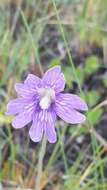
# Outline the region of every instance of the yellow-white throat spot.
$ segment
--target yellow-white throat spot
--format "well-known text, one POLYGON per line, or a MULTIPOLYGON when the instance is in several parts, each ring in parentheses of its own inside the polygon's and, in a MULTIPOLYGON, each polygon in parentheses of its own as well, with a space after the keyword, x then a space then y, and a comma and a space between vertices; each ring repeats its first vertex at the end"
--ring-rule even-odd
POLYGON ((48 109, 50 106, 53 101, 54 103, 55 97, 55 93, 53 89, 45 87, 46 88, 40 88, 39 87, 38 92, 40 99, 39 106, 40 104, 41 109, 48 109))

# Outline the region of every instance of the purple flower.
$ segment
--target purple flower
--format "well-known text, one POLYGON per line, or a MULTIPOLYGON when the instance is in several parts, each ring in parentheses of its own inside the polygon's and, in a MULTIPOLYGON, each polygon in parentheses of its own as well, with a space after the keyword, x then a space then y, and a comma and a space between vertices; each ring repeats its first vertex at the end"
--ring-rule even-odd
POLYGON ((15 85, 15 89, 19 96, 19 97, 15 99, 10 101, 7 106, 7 112, 5 112, 9 115, 13 115, 17 116, 13 119, 12 124, 12 126, 17 129, 23 127, 32 121, 32 125, 29 131, 30 138, 35 142, 37 142, 41 141, 43 134, 44 133, 45 133, 50 143, 55 143, 57 139, 54 125, 56 118, 56 116, 58 116, 66 122, 71 124, 75 124, 84 122, 85 120, 85 116, 77 111, 79 110, 83 111, 88 109, 86 104, 81 98, 76 95, 71 94, 67 93, 65 94, 61 92, 64 90, 65 84, 65 79, 63 73, 61 73, 61 69, 60 66, 55 66, 47 71, 44 75, 42 79, 41 79, 36 76, 30 73, 24 82, 25 83, 18 83, 15 85))

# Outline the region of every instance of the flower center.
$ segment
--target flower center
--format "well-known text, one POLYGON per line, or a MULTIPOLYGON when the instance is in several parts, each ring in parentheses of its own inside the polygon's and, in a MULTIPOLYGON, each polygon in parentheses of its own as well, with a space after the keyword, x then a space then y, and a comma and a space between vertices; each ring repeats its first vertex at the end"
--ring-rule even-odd
POLYGON ((39 106, 40 104, 41 109, 48 109, 50 106, 53 101, 54 103, 55 97, 55 93, 53 89, 45 87, 46 88, 40 88, 39 87, 38 92, 40 99, 39 106))

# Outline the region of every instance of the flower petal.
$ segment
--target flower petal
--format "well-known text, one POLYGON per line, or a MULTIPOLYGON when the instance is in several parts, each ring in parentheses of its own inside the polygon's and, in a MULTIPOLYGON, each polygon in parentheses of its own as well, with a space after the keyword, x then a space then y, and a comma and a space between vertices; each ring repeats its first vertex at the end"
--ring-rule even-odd
POLYGON ((39 120, 38 119, 39 112, 34 116, 32 125, 29 131, 30 139, 31 137, 32 141, 37 142, 41 141, 43 134, 43 122, 42 122, 39 120))
POLYGON ((35 91, 37 90, 31 89, 33 90, 29 89, 29 87, 28 86, 22 83, 18 83, 16 84, 15 85, 15 89, 18 94, 24 98, 30 98, 36 94, 35 91))
POLYGON ((56 93, 62 92, 64 90, 65 86, 65 78, 63 74, 64 73, 61 73, 55 83, 53 87, 54 87, 56 93))
POLYGON ((41 84, 41 79, 35 75, 32 74, 28 74, 28 75, 24 83, 24 84, 28 85, 31 89, 37 89, 35 88, 41 84))
POLYGON ((45 132, 47 136, 49 142, 51 143, 55 143, 57 139, 56 133, 54 125, 56 117, 55 113, 53 112, 47 112, 47 120, 45 132))
POLYGON ((55 90, 57 92, 63 91, 65 86, 65 80, 64 76, 61 72, 61 67, 60 66, 56 66, 50 69, 45 73, 42 81, 45 86, 49 86, 55 90))
POLYGON ((21 113, 14 118, 12 122, 12 126, 17 129, 20 128, 24 127, 26 125, 32 121, 34 110, 34 108, 30 109, 32 108, 28 109, 28 110, 21 113))
POLYGON ((46 82, 48 84, 52 84, 50 85, 54 84, 54 83, 59 75, 61 71, 61 67, 60 66, 56 66, 50 69, 44 74, 43 79, 44 84, 46 82))
POLYGON ((43 131, 44 131, 47 137, 49 142, 51 143, 55 143, 57 138, 56 139, 56 134, 54 126, 54 122, 56 117, 54 116, 56 116, 53 112, 45 110, 40 110, 40 111, 36 113, 36 115, 33 120, 33 123, 31 127, 29 132, 30 136, 31 139, 35 142, 39 142, 41 139, 43 135, 43 131))
POLYGON ((66 122, 68 123, 75 124, 84 122, 86 118, 85 117, 85 116, 74 109, 72 107, 70 104, 70 102, 66 101, 68 102, 64 101, 63 103, 60 98, 59 102, 57 99, 55 106, 56 114, 62 119, 66 122))
POLYGON ((7 105, 7 110, 6 114, 9 115, 14 115, 18 113, 23 112, 23 111, 25 107, 26 106, 27 106, 29 102, 28 101, 28 100, 22 98, 18 98, 16 99, 10 100, 8 104, 7 105))
POLYGON ((84 100, 82 100, 79 96, 72 94, 67 93, 65 94, 60 93, 60 95, 59 93, 56 97, 56 102, 59 102, 60 105, 69 107, 71 109, 81 110, 84 111, 88 110, 87 104, 86 104, 84 100))

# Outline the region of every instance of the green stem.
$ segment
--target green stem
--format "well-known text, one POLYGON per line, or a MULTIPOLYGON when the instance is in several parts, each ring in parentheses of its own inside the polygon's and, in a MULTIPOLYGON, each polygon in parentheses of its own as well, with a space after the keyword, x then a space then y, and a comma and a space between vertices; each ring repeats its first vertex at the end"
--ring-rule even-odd
POLYGON ((41 181, 42 173, 43 165, 43 161, 45 154, 46 149, 47 139, 45 135, 44 136, 42 142, 41 148, 39 154, 38 162, 37 175, 36 179, 35 190, 41 190, 41 181))
POLYGON ((77 75, 76 72, 75 66, 74 66, 70 51, 66 40, 64 32, 63 27, 61 23, 59 13, 56 6, 55 0, 52 0, 52 1, 55 11, 59 26, 61 34, 62 34, 62 36, 66 49, 70 62, 70 64, 71 64, 74 76, 79 88, 81 95, 83 95, 83 94, 79 80, 77 75))
POLYGON ((64 149, 62 140, 63 134, 61 136, 60 131, 58 127, 58 131, 59 141, 60 143, 62 156, 63 160, 66 173, 68 173, 68 168, 67 159, 66 158, 64 149))

